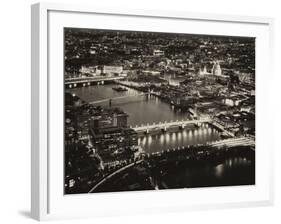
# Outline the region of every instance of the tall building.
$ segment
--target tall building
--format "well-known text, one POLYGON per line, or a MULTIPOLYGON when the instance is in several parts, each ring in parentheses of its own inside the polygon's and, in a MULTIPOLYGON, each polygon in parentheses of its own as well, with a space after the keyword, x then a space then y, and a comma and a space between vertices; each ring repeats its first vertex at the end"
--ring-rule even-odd
POLYGON ((203 69, 201 67, 199 70, 199 75, 205 75, 209 74, 207 71, 207 69, 205 65, 203 69))
POLYGON ((127 127, 127 121, 128 115, 124 112, 120 110, 116 109, 113 110, 109 109, 111 110, 103 111, 100 115, 92 116, 90 123, 90 126, 95 129, 103 128, 116 127, 123 128, 127 127))
POLYGON ((127 114, 122 112, 123 113, 114 113, 113 116, 113 126, 118 127, 127 127, 127 120, 128 116, 127 114))
POLYGON ((79 71, 79 72, 85 75, 85 74, 87 75, 96 76, 101 74, 101 71, 98 66, 86 66, 82 65, 79 71))
POLYGON ((213 75, 217 76, 221 76, 222 74, 222 70, 220 66, 219 62, 215 62, 212 70, 213 75))
POLYGON ((108 76, 119 75, 123 72, 123 66, 103 66, 103 68, 102 73, 108 75, 108 76))

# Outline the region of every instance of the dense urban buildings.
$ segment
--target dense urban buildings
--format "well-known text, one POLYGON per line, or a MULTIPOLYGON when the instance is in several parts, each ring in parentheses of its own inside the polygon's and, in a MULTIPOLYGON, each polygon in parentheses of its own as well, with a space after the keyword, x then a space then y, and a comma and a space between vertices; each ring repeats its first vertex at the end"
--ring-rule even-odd
POLYGON ((65 194, 138 190, 244 185, 255 185, 255 38, 243 37, 218 36, 162 33, 65 28, 64 32, 65 50, 65 72, 64 77, 65 95, 65 194))

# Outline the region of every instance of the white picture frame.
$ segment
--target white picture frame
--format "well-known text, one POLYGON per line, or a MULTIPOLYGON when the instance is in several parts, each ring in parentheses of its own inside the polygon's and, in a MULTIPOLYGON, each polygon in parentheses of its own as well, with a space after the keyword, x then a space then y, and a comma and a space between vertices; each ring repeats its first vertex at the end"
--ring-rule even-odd
MULTIPOLYGON (((31 214, 34 219, 41 220, 105 216, 162 212, 184 211, 192 209, 203 209, 233 207, 241 207, 271 205, 273 201, 273 148, 269 132, 262 132, 265 128, 270 128, 270 109, 265 106, 269 97, 270 79, 273 74, 272 70, 273 28, 274 20, 270 18, 183 12, 176 12, 148 10, 103 9, 92 6, 69 5, 48 3, 39 3, 31 6, 32 24, 32 129, 31 170, 31 214), (257 75, 256 80, 257 94, 257 117, 256 122, 257 132, 256 136, 257 156, 256 168, 257 184, 253 187, 227 187, 207 189, 170 190, 158 192, 141 192, 113 193, 77 196, 65 196, 61 193, 64 186, 59 187, 62 182, 58 183, 63 165, 61 146, 53 136, 54 130, 61 130, 58 124, 63 124, 62 115, 52 116, 57 113, 56 108, 61 102, 61 97, 54 98, 62 93, 63 85, 59 85, 63 79, 63 72, 59 78, 52 75, 61 71, 63 59, 54 61, 53 56, 57 52, 57 58, 61 56, 61 39, 56 43, 56 38, 61 37, 61 33, 57 31, 66 26, 91 27, 89 20, 98 21, 94 27, 103 27, 115 29, 126 29, 125 25, 117 22, 118 18, 121 21, 134 20, 134 24, 137 30, 155 30, 148 21, 159 20, 158 29, 164 29, 161 25, 164 19, 167 29, 177 23, 184 25, 190 21, 191 33, 206 33, 214 23, 219 24, 217 28, 212 29, 213 34, 225 33, 235 35, 249 35, 258 36, 260 41, 257 45, 257 75), (100 20, 93 16, 103 16, 100 20), (198 23, 198 27, 193 25, 191 23, 198 23), (106 17, 108 21, 101 22, 106 17), (221 31, 220 26, 226 29, 221 31), (190 201, 184 200, 190 197, 190 201), (136 200, 140 203, 132 203, 136 200), (122 206, 117 206, 120 202, 122 206), (116 18, 115 22, 111 19, 116 18)), ((180 25, 176 26, 173 32, 177 32, 180 25)))

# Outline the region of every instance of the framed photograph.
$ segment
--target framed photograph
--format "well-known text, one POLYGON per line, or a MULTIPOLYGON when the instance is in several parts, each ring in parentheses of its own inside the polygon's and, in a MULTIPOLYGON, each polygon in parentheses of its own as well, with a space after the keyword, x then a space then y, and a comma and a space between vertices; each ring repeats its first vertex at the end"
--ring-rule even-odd
POLYGON ((197 209, 270 205, 273 200, 273 160, 270 127, 272 123, 271 109, 268 105, 270 82, 272 75, 273 19, 252 17, 179 12, 114 9, 98 9, 94 7, 40 3, 32 6, 32 204, 32 217, 39 220, 66 218, 91 217, 147 213, 182 211, 197 209))

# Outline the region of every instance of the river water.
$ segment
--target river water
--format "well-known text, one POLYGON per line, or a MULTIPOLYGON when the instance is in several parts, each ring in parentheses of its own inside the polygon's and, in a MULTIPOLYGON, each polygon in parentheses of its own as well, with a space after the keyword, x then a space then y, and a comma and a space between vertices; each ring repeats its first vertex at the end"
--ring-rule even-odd
MULTIPOLYGON (((128 114, 128 125, 133 126, 150 123, 186 119, 188 118, 188 114, 183 112, 176 111, 168 104, 155 97, 135 96, 141 93, 133 89, 129 89, 125 92, 118 92, 111 89, 117 85, 111 85, 93 86, 66 90, 75 94, 85 101, 88 102, 112 98, 112 102, 111 106, 120 108, 128 114), (134 96, 115 100, 113 98, 121 96, 134 96)), ((175 176, 173 172, 161 180, 161 183, 165 183, 169 188, 194 187, 213 186, 232 185, 255 184, 255 168, 254 161, 239 157, 233 157, 214 165, 215 164, 205 164, 203 167, 180 169, 175 176)), ((203 144, 207 142, 219 140, 220 136, 219 132, 207 124, 204 124, 197 128, 192 126, 188 127, 183 130, 176 129, 163 133, 159 132, 139 136, 138 141, 139 146, 141 146, 145 152, 150 153, 190 145, 203 144)), ((98 104, 105 107, 109 107, 109 101, 105 101, 98 104)))
POLYGON ((245 185, 251 185, 255 184, 255 166, 254 162, 250 159, 245 157, 236 156, 234 157, 226 158, 222 161, 217 164, 215 164, 208 162, 196 167, 184 167, 173 172, 168 172, 165 176, 157 178, 159 185, 160 189, 170 188, 190 188, 199 187, 222 186, 245 185), (174 175, 176 171, 177 175, 174 175))
MULTIPOLYGON (((150 123, 163 121, 167 121, 181 119, 179 120, 188 118, 188 113, 175 112, 171 106, 163 102, 156 97, 152 96, 149 97, 145 96, 137 96, 142 93, 133 89, 129 89, 125 92, 118 92, 112 89, 112 87, 116 87, 116 85, 103 85, 101 86, 92 86, 67 90, 75 94, 87 102, 91 102, 106 99, 112 99, 112 107, 119 107, 129 115, 128 120, 128 125, 132 126, 150 123), (114 97, 119 97, 121 96, 131 96, 126 98, 114 100, 114 97)), ((98 103, 95 105, 101 105, 105 107, 109 107, 109 101, 98 103)))
POLYGON ((163 133, 154 134, 141 136, 138 140, 139 145, 147 152, 151 153, 156 152, 163 150, 171 149, 183 146, 201 144, 217 140, 220 138, 219 132, 215 129, 210 127, 206 124, 205 124, 198 128, 189 128, 182 130, 176 130, 163 133))
MULTIPOLYGON (((129 115, 128 120, 128 125, 133 127, 137 125, 157 123, 166 121, 187 119, 189 115, 185 112, 176 111, 167 103, 154 96, 146 97, 148 96, 137 96, 141 93, 133 89, 129 89, 125 92, 117 92, 111 88, 117 85, 103 85, 101 86, 92 86, 67 90, 75 94, 87 102, 91 102, 106 99, 112 99, 112 103, 111 106, 120 108, 129 115), (131 96, 129 97, 115 100, 114 97, 118 97, 120 96, 131 96)), ((203 144, 210 141, 214 141, 220 139, 219 131, 205 124, 200 127, 196 128, 193 125, 183 130, 179 130, 179 129, 164 133, 159 133, 151 134, 139 137, 138 142, 145 152, 155 152, 178 147, 190 145, 203 144)), ((109 107, 109 101, 105 101, 97 104, 105 107, 109 107)))

